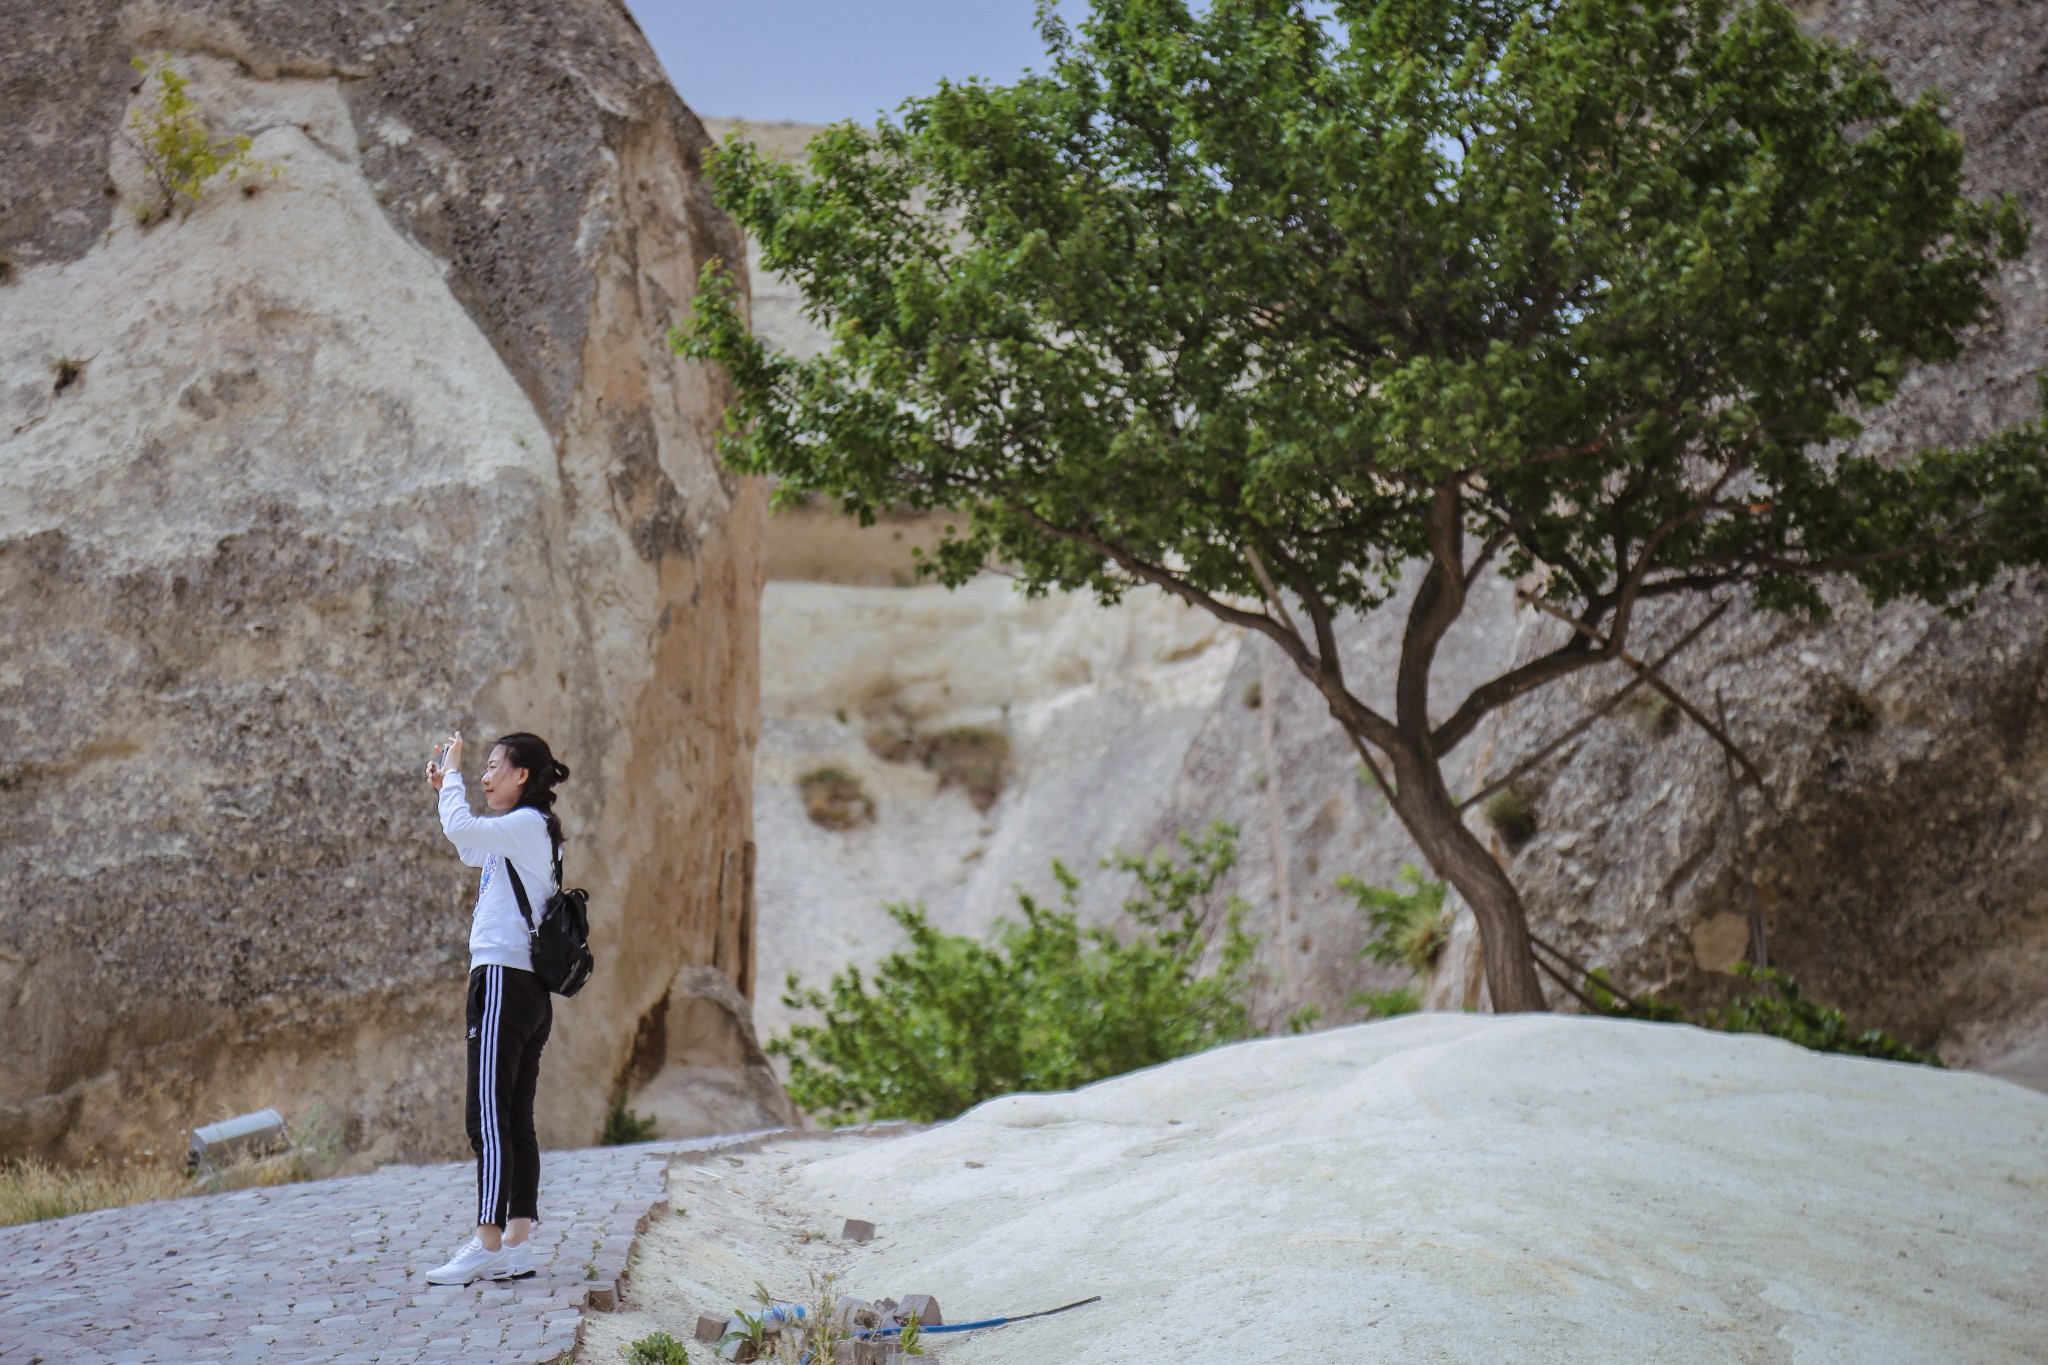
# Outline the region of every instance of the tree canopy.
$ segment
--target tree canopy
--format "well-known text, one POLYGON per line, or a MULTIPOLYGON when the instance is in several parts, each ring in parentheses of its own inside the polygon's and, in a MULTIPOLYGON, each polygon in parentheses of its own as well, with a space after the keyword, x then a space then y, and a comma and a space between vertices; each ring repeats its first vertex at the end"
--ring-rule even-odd
POLYGON ((1149 582, 1273 640, 1317 687, 1370 763, 1384 762, 1394 805, 1426 856, 1479 912, 1497 1006, 1541 1008, 1514 890, 1458 822, 1438 764, 1490 712, 1539 686, 1619 656, 1644 603, 1681 594, 1740 589, 1764 607, 1825 616, 1820 578, 1846 575, 1878 602, 1909 596, 1961 611, 2000 570, 2048 557, 2048 463, 2038 422, 1965 448, 1876 454, 1856 446, 1861 420, 1913 365, 1948 360, 1990 309, 1985 280, 2028 236, 2012 200, 1964 194, 1961 146, 1932 95, 1905 103, 1866 57, 1807 36, 1776 0, 1346 0, 1312 8, 1295 0, 1100 0, 1077 29, 1042 9, 1048 68, 1013 85, 945 85, 871 129, 845 123, 820 134, 800 169, 734 139, 715 157, 714 190, 833 338, 824 355, 800 361, 750 335, 739 285, 715 266, 676 344, 734 375, 726 457, 741 470, 778 475, 782 498, 822 494, 862 519, 891 507, 958 509, 963 518, 927 567, 955 585, 1001 560, 1030 592, 1084 588, 1106 602, 1149 582), (1428 713, 1430 664, 1479 574, 1514 576, 1566 623, 1555 646, 1488 680, 1442 716, 1428 713), (1383 607, 1403 575, 1418 575, 1390 714, 1362 702, 1338 659, 1338 617, 1383 607))

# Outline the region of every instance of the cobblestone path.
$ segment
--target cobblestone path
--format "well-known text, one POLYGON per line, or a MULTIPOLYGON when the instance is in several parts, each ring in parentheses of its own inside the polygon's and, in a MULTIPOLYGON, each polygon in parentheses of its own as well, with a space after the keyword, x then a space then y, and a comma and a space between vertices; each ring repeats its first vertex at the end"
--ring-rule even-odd
POLYGON ((364 1176, 170 1201, 0 1229, 0 1365, 244 1365, 346 1365, 454 1361, 472 1365, 531 1365, 558 1360, 576 1345, 583 1310, 613 1307, 634 1236, 663 1195, 670 1158, 745 1140, 713 1139, 543 1154, 542 1223, 534 1233, 537 1274, 526 1281, 458 1287, 428 1286, 423 1276, 471 1234, 473 1166, 389 1167, 364 1176))

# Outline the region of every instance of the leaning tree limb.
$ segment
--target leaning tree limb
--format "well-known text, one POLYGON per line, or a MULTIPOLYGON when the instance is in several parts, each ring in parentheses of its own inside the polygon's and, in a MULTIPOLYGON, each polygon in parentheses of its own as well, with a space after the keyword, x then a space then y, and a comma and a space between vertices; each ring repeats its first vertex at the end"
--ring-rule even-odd
POLYGON ((1597 631, 1554 605, 1523 591, 1517 591, 1519 599, 1562 621, 1608 654, 1636 672, 1640 678, 1670 701, 1714 739, 1763 795, 1767 803, 1776 808, 1775 798, 1759 768, 1726 732, 1643 661, 1623 649, 1616 647, 1597 631))
MULTIPOLYGON (((1586 715, 1503 776, 1456 803, 1460 810, 1481 802, 1527 775, 1563 747, 1584 733, 1648 683, 1640 673, 1586 715)), ((1660 671, 1695 640, 1727 610, 1729 603, 1723 600, 1677 642, 1648 666, 1653 671, 1660 671)))

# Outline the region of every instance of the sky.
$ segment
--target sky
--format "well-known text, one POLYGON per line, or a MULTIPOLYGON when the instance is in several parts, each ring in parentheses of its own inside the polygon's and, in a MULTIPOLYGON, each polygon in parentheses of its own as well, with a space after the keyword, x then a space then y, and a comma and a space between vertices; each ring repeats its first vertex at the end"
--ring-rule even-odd
POLYGON ((958 80, 974 76, 1007 82, 1045 57, 1035 26, 1033 0, 626 0, 685 101, 700 115, 824 122, 850 117, 872 123, 876 112, 933 89, 941 77, 958 80))

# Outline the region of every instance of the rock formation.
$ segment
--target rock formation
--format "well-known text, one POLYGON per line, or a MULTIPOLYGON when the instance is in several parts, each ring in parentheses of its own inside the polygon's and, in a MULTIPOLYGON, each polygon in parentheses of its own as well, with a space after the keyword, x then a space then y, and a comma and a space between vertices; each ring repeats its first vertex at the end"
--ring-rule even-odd
POLYGON ((713 458, 724 390, 710 372, 676 363, 662 344, 709 257, 739 258, 738 235, 710 203, 698 173, 706 137, 616 0, 354 3, 306 8, 221 0, 96 0, 55 10, 15 2, 0 31, 0 472, 0 977, 0 1154, 161 1145, 179 1125, 270 1103, 296 1114, 319 1101, 369 1159, 460 1152, 464 946, 474 882, 440 837, 421 770, 434 737, 453 724, 477 740, 513 727, 543 732, 575 772, 563 795, 570 881, 591 889, 599 972, 587 992, 559 1007, 540 1100, 543 1144, 591 1142, 640 1025, 684 966, 711 965, 750 987, 750 822, 762 496, 713 458), (209 186, 200 201, 145 225, 155 193, 124 121, 154 96, 129 59, 168 53, 216 135, 244 134, 278 177, 209 186))
POLYGON ((659 1136, 674 1138, 738 1134, 797 1125, 799 1118, 756 1039, 751 1004, 717 967, 698 966, 681 969, 657 1009, 643 1019, 627 1084, 631 1109, 654 1123, 659 1136))
POLYGON ((1993 1078, 1811 1053, 1774 1040, 1607 1020, 1431 1015, 1225 1048, 1065 1094, 1006 1096, 927 1132, 793 1141, 671 1170, 669 1216, 641 1238, 623 1311, 589 1320, 578 1357, 601 1359, 656 1329, 684 1336, 697 1315, 749 1307, 757 1278, 779 1294, 803 1294, 808 1272, 837 1274, 834 1294, 933 1294, 950 1323, 1035 1312, 1099 1295, 1102 1302, 938 1347, 988 1365, 1144 1361, 1569 1361, 1591 1365, 1687 1365, 1701 1361, 2008 1362, 2039 1358, 2041 1221, 2048 1216, 2048 1098, 1993 1078), (873 1220, 878 1239, 860 1247, 833 1238, 848 1217, 873 1220))

